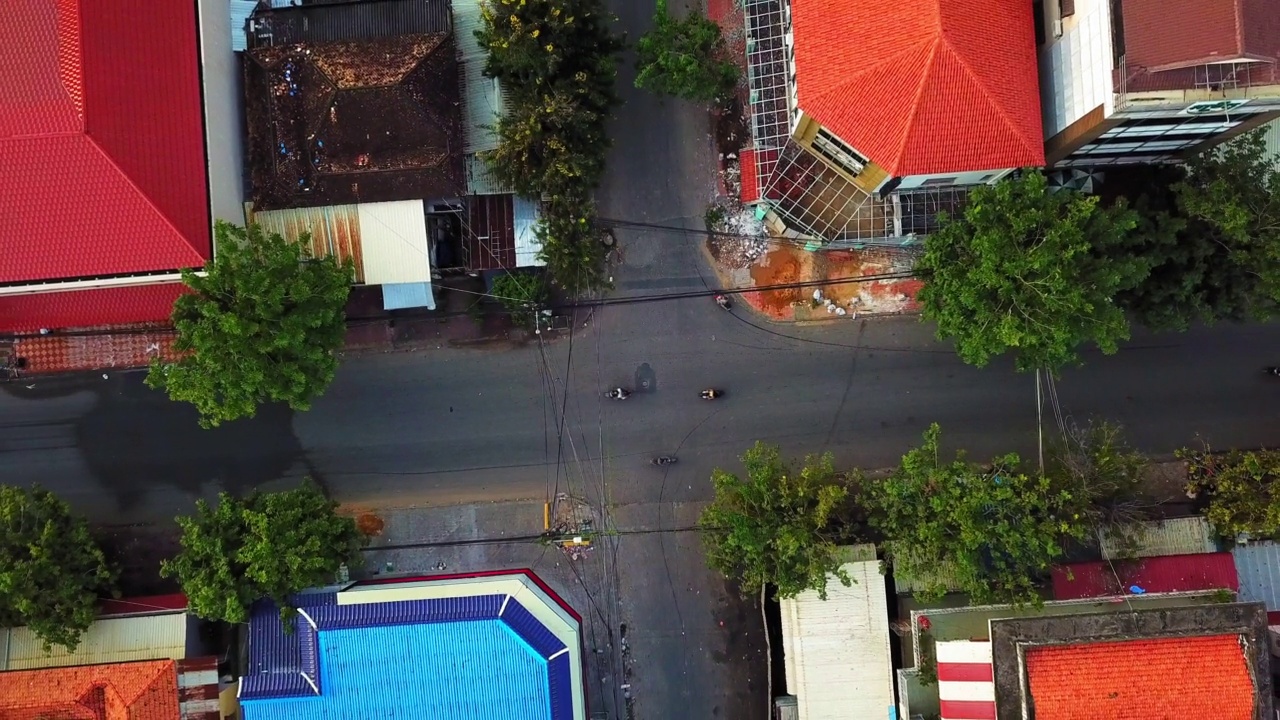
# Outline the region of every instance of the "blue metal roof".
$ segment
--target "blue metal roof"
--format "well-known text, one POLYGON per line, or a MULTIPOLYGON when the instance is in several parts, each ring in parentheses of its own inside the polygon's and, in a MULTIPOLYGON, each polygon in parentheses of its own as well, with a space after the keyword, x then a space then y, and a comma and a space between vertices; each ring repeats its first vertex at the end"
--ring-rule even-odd
POLYGON ((245 720, 337 720, 356 717, 508 718, 512 720, 571 720, 574 715, 569 649, 514 598, 503 595, 345 605, 337 605, 332 593, 296 598, 300 606, 299 616, 291 619, 292 632, 286 632, 277 610, 268 604, 256 607, 250 620, 249 673, 241 681, 240 697, 245 720))
POLYGON ((1280 544, 1269 541, 1261 541, 1235 546, 1231 551, 1239 578, 1238 598, 1244 602, 1263 602, 1268 611, 1280 611, 1280 544))

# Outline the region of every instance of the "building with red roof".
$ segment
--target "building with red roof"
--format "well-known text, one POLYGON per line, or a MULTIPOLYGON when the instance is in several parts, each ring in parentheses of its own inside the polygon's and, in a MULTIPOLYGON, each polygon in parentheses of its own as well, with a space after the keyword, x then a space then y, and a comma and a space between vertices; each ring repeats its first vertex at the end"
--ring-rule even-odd
POLYGON ((1086 167, 1141 163, 1178 162, 1224 140, 1280 117, 1280 12, 1271 0, 1048 0, 1036 16, 1047 161, 1052 165, 1086 167))
POLYGON ((1128 560, 1081 562, 1054 567, 1052 571, 1052 591, 1055 600, 1066 600, 1152 593, 1187 593, 1221 589, 1235 592, 1239 590, 1239 582, 1233 554, 1220 552, 1143 558, 1128 560))
MULTIPOLYGON (((753 171, 743 168, 743 177, 754 176, 759 191, 753 200, 766 206, 765 221, 776 233, 802 235, 829 241, 901 236, 919 231, 910 218, 897 217, 885 198, 895 190, 960 188, 994 182, 1017 168, 1044 164, 1032 8, 1019 0, 906 0, 891 3, 872 0, 756 0, 746 3, 753 171)), ((925 213, 936 217, 939 207, 925 213)))
MULTIPOLYGON (((0 240, 7 249, 0 267, 0 335, 166 321, 182 269, 203 267, 211 256, 212 174, 220 193, 216 206, 220 218, 241 203, 235 193, 239 159, 220 158, 212 172, 206 149, 206 137, 224 137, 234 112, 220 106, 212 123, 205 114, 205 90, 229 78, 202 76, 202 60, 218 55, 223 70, 230 66, 230 35, 224 24, 203 47, 196 2, 152 3, 141 0, 15 0, 6 6, 6 21, 0 31, 0 210, 0 240)), ((234 146, 219 146, 222 153, 237 154, 234 146)))
POLYGON ((911 640, 917 669, 899 671, 900 716, 932 715, 945 720, 1087 720, 1132 717, 1189 720, 1199 719, 1270 720, 1275 716, 1266 608, 1260 603, 1222 602, 1206 593, 1199 596, 1137 596, 1122 603, 1051 602, 1038 609, 999 606, 913 610, 911 640), (925 656, 935 659, 936 683, 924 683, 917 672, 925 656))

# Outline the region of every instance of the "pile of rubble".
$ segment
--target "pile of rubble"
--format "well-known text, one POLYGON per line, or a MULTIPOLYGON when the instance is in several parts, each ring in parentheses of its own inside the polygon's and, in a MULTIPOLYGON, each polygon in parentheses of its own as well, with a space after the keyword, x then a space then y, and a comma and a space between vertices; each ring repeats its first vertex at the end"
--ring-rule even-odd
POLYGON ((735 203, 729 206, 721 206, 722 219, 712 227, 712 233, 708 239, 708 249, 717 262, 728 269, 743 269, 749 267, 768 252, 771 240, 766 233, 763 225, 755 216, 753 210, 735 203))

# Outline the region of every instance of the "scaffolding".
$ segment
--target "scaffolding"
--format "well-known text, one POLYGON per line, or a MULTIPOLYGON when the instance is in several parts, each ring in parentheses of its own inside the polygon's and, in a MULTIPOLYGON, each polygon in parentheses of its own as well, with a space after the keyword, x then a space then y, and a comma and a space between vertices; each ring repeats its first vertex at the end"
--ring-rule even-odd
POLYGON ((744 11, 746 38, 750 125, 755 151, 756 176, 763 185, 772 174, 781 151, 790 139, 789 54, 786 45, 786 33, 784 0, 745 0, 744 11))
POLYGON ((906 190, 895 192, 891 198, 893 203, 897 234, 915 237, 928 235, 937 230, 940 216, 944 213, 950 216, 957 216, 962 210, 974 186, 948 186, 943 187, 906 190))
POLYGON ((782 149, 774 171, 765 185, 762 194, 768 205, 791 230, 824 242, 851 241, 885 238, 895 235, 890 203, 864 191, 797 143, 790 142, 782 149))

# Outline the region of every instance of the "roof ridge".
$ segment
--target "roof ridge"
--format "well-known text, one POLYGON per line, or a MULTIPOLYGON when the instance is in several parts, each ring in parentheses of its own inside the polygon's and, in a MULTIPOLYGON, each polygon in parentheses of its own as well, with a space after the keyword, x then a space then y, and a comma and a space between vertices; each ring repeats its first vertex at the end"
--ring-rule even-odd
MULTIPOLYGON (((1033 153, 1043 152, 1043 148, 1035 144, 1027 145, 1025 136, 1023 132, 1008 114, 1005 107, 993 96, 980 74, 974 71, 965 54, 956 48, 947 37, 945 33, 940 33, 940 42, 945 45, 948 52, 963 68, 967 76, 974 82, 989 106, 1000 120, 1012 133, 1015 138, 1029 150, 1033 153)), ((1037 90, 1039 81, 1037 77, 1037 90)))
MULTIPOLYGON (((184 246, 190 250, 201 263, 194 265, 188 267, 203 267, 204 259, 196 248, 192 244, 191 239, 178 229, 171 218, 157 206, 152 197, 139 186, 134 180, 97 141, 94 137, 87 132, 82 135, 92 148, 99 153, 115 172, 134 190, 138 197, 142 198, 146 206, 151 209, 176 236, 182 240, 184 246)), ((209 230, 212 234, 212 226, 209 230)))
POLYGON ((940 46, 946 42, 941 25, 941 16, 939 7, 939 29, 936 37, 928 42, 928 51, 929 55, 924 64, 924 72, 920 73, 917 87, 911 102, 907 120, 904 126, 904 131, 899 140, 895 155, 901 164, 901 159, 905 156, 905 152, 908 142, 916 123, 916 118, 920 111, 925 94, 925 89, 932 74, 933 66, 938 60, 940 46))

